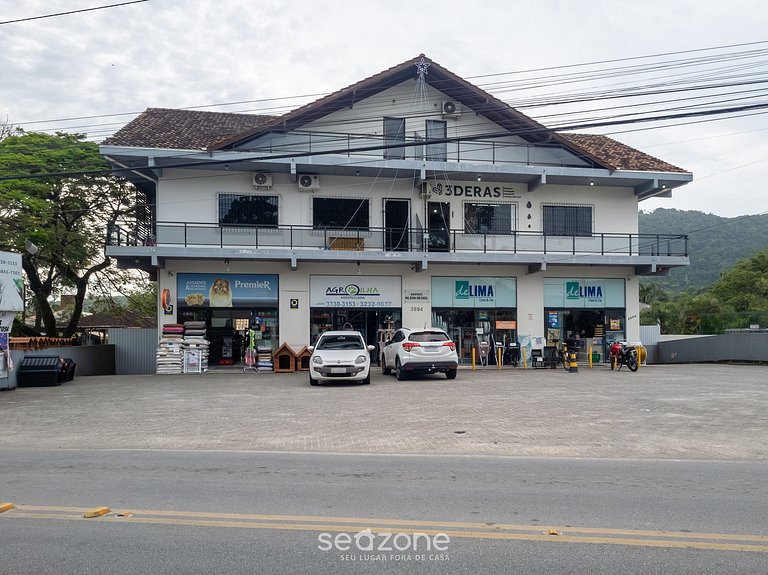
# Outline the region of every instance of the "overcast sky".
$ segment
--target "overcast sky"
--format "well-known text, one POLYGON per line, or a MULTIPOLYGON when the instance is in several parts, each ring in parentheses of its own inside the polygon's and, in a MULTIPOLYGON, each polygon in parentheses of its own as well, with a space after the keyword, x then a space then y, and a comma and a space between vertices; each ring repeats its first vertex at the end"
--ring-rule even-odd
MULTIPOLYGON (((472 3, 449 0, 151 0, 142 3, 0 25, 0 120, 31 130, 87 132, 92 140, 102 140, 147 107, 179 108, 244 101, 248 104, 203 108, 227 112, 281 113, 308 101, 306 97, 316 98, 422 54, 509 103, 533 96, 531 91, 495 91, 499 85, 519 78, 520 71, 756 42, 768 41, 768 5, 762 0, 644 0, 478 0, 472 3)), ((694 182, 674 192, 674 198, 641 202, 641 209, 664 207, 699 210, 726 216, 768 212, 768 196, 765 192, 768 169, 768 112, 745 117, 629 132, 639 126, 620 126, 596 130, 694 173, 694 182)), ((0 22, 113 4, 126 0, 0 0, 0 22)), ((768 55, 745 61, 763 78, 768 78, 768 55)), ((563 111, 533 108, 520 110, 550 126, 546 114, 563 111)), ((768 50, 768 43, 724 50, 768 50)), ((618 80, 604 79, 597 86, 614 89, 618 80)), ((617 66, 649 62, 645 60, 611 64, 617 66)), ((750 102, 768 103, 768 95, 750 102)), ((599 109, 613 104, 600 103, 589 104, 599 109)), ((660 61, 683 56, 658 56, 660 61)), ((538 73, 553 74, 573 69, 538 73)))

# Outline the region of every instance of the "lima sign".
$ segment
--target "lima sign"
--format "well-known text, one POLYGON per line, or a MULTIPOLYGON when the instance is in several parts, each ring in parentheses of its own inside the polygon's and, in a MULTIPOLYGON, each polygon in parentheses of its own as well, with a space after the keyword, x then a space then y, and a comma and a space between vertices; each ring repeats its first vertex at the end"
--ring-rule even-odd
POLYGON ((581 283, 577 281, 566 282, 566 300, 576 300, 585 299, 591 302, 603 302, 603 289, 601 285, 593 285, 587 284, 581 285, 581 283))
POLYGON ((495 298, 494 289, 493 285, 483 284, 473 284, 466 280, 455 280, 455 299, 460 300, 467 300, 471 298, 495 298))

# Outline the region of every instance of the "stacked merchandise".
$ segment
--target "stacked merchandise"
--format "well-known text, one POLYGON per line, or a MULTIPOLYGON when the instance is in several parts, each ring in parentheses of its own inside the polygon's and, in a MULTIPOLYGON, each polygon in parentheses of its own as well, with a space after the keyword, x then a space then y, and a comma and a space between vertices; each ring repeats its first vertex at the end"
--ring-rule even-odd
POLYGON ((184 340, 183 338, 184 353, 188 356, 190 352, 199 352, 200 371, 207 371, 208 367, 209 346, 210 342, 205 339, 206 331, 206 325, 204 321, 186 321, 184 324, 184 340))
POLYGON ((181 324, 167 324, 163 326, 162 336, 157 349, 157 374, 179 374, 183 372, 183 363, 182 348, 184 336, 184 326, 181 324))
POLYGON ((271 344, 267 342, 257 344, 258 365, 258 371, 273 371, 273 364, 271 344))

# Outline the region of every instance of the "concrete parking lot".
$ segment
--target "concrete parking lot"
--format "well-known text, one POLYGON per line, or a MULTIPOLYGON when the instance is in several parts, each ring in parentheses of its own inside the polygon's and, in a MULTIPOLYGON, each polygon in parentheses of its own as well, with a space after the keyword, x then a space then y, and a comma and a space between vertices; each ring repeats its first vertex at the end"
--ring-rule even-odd
POLYGON ((475 454, 516 456, 751 460, 768 458, 768 367, 748 365, 676 365, 643 367, 636 373, 611 371, 604 366, 568 374, 565 370, 461 369, 456 380, 448 381, 441 374, 402 382, 375 369, 371 386, 341 385, 309 387, 307 374, 244 373, 238 370, 174 376, 85 376, 58 387, 22 388, 0 393, 0 448, 188 449, 427 454, 475 454))

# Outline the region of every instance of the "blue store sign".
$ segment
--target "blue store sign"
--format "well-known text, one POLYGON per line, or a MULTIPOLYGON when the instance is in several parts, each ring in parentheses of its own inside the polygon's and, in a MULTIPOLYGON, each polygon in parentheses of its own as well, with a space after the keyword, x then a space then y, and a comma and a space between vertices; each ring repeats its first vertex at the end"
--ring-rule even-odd
POLYGON ((228 274, 177 274, 177 307, 207 307, 216 308, 247 307, 277 305, 279 296, 278 275, 228 274))

